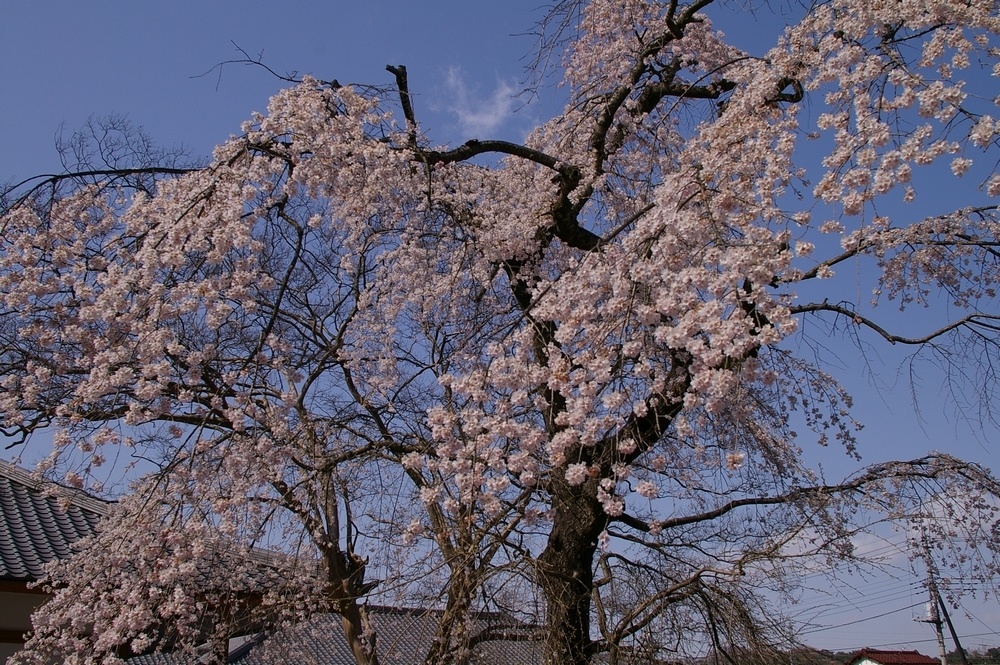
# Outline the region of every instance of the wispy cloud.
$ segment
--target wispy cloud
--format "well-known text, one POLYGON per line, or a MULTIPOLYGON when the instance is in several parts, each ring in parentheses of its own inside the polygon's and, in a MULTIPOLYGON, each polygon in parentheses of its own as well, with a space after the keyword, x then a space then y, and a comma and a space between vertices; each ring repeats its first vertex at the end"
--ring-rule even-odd
POLYGON ((461 67, 450 67, 446 73, 445 88, 448 98, 445 103, 447 110, 456 116, 460 132, 470 138, 488 137, 496 133, 504 123, 510 119, 515 109, 517 88, 505 81, 498 80, 495 89, 487 97, 480 96, 478 90, 467 85, 461 67))

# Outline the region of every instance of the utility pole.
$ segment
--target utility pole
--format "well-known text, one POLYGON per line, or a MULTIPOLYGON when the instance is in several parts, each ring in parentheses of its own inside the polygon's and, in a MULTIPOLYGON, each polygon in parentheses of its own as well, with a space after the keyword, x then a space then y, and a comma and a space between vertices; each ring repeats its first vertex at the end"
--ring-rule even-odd
POLYGON ((947 654, 943 631, 943 622, 939 611, 940 603, 940 598, 935 578, 935 569, 925 535, 923 541, 924 556, 928 574, 927 586, 930 594, 930 599, 927 605, 927 616, 919 621, 933 625, 935 629, 939 651, 940 665, 947 665, 947 654))
POLYGON ((936 571, 925 536, 923 542, 925 563, 927 567, 928 575, 927 585, 930 596, 928 605, 927 618, 918 620, 934 625, 939 649, 941 665, 948 665, 942 624, 946 621, 956 649, 964 665, 968 665, 967 657, 962 647, 949 615, 946 605, 942 599, 936 582, 936 571), (944 620, 940 617, 944 614, 944 620))
POLYGON ((917 619, 918 621, 934 625, 937 640, 941 665, 948 665, 946 647, 944 639, 943 624, 939 610, 939 599, 938 590, 932 574, 929 574, 927 584, 930 594, 930 599, 926 606, 927 610, 925 618, 917 619))

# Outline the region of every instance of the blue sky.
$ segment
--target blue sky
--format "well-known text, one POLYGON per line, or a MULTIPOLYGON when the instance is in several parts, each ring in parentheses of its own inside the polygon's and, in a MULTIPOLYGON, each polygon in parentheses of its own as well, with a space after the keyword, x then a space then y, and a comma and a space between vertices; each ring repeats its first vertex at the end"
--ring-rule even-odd
MULTIPOLYGON (((281 73, 309 74, 346 83, 391 84, 385 64, 406 64, 418 115, 436 142, 460 142, 470 138, 518 138, 560 106, 561 90, 545 85, 530 105, 527 96, 514 97, 522 88, 536 38, 529 33, 545 11, 543 0, 370 0, 366 2, 171 0, 167 2, 89 0, 6 0, 0 28, 0 182, 18 181, 35 174, 60 170, 53 140, 62 127, 68 134, 92 117, 123 114, 163 146, 185 146, 193 156, 206 156, 254 111, 264 111, 268 97, 285 84, 258 67, 218 63, 241 58, 235 44, 281 73)), ((990 432, 977 434, 941 397, 940 379, 929 371, 922 382, 923 408, 917 415, 896 348, 873 353, 871 372, 848 355, 835 370, 858 399, 857 415, 866 423, 861 450, 866 462, 918 456, 931 449, 942 449, 999 468, 990 432)), ((853 580, 835 609, 827 610, 816 621, 841 627, 811 634, 811 643, 840 650, 870 646, 915 648, 934 655, 933 633, 927 625, 913 622, 925 599, 920 576, 911 576, 903 566, 898 579, 853 580)), ((756 47, 781 26, 782 2, 757 15, 766 23, 746 30, 745 17, 720 16, 718 21, 743 47, 756 47)), ((996 604, 969 606, 977 618, 960 621, 960 634, 968 636, 967 647, 1000 643, 1000 610, 996 604)), ((834 449, 816 455, 835 478, 853 467, 834 449)))
POLYGON ((505 118, 505 131, 526 131, 540 116, 525 108, 516 119, 505 116, 521 104, 505 101, 498 105, 493 93, 515 89, 524 77, 523 60, 536 42, 532 36, 511 37, 531 29, 541 12, 537 0, 514 0, 492 3, 451 0, 400 2, 377 0, 365 3, 334 2, 291 3, 250 1, 93 2, 16 0, 6 3, 0 30, 0 147, 0 179, 27 176, 57 166, 52 139, 62 125, 72 131, 91 115, 124 114, 164 145, 186 144, 195 154, 207 154, 215 144, 235 132, 252 111, 264 111, 268 97, 283 85, 260 68, 235 65, 212 69, 219 63, 241 57, 234 43, 281 73, 296 72, 347 83, 391 84, 385 64, 406 64, 420 115, 447 140, 451 129, 500 130, 489 121, 505 118))

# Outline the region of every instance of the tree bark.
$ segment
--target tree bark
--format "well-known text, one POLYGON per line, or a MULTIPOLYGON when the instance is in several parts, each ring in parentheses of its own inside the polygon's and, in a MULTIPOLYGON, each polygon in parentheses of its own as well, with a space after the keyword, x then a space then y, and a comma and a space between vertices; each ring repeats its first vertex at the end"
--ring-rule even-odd
POLYGON ((361 609, 356 600, 352 600, 341 603, 340 614, 344 634, 354 656, 357 665, 380 665, 374 643, 373 636, 365 636, 364 621, 361 613, 361 609))
POLYGON ((590 621, 591 597, 593 586, 593 564, 600 534, 606 527, 608 519, 596 497, 596 478, 578 486, 571 486, 562 478, 553 478, 552 501, 555 512, 551 531, 545 548, 538 559, 538 577, 546 602, 547 613, 543 664, 548 665, 587 665, 591 654, 590 621))
POLYGON ((365 560, 355 555, 344 553, 334 546, 327 554, 328 578, 331 597, 340 615, 345 638, 349 645, 358 665, 379 665, 374 636, 366 628, 358 598, 364 595, 365 560))

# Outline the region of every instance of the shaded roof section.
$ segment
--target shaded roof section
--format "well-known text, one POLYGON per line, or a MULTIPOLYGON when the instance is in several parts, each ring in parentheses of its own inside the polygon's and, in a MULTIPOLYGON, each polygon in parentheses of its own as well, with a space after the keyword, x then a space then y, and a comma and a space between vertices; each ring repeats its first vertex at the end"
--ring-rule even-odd
POLYGON ((43 575, 45 564, 55 559, 68 557, 72 552, 72 544, 94 533, 98 521, 106 512, 107 504, 83 492, 38 480, 29 473, 0 460, 0 581, 35 581, 43 575))
POLYGON ((863 648, 847 663, 849 665, 863 659, 868 659, 884 665, 941 665, 939 660, 922 654, 915 650, 907 651, 882 650, 863 648))

